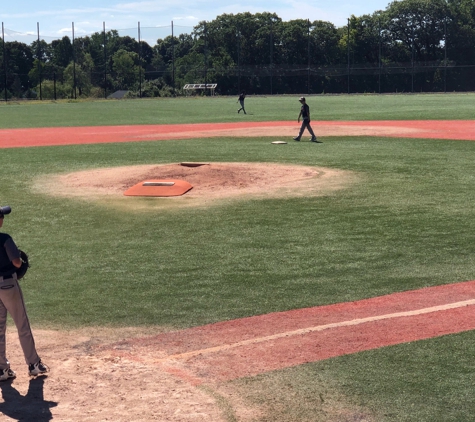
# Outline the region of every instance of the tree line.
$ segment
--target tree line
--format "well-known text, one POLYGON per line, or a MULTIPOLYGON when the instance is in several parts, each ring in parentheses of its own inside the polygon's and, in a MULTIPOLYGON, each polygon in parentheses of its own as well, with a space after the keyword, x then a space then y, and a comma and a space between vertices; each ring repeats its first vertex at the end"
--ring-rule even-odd
MULTIPOLYGON (((117 90, 127 91, 129 96, 148 97, 184 95, 183 85, 194 83, 217 83, 216 94, 233 95, 242 90, 250 94, 385 92, 475 91, 475 2, 471 0, 404 0, 391 2, 385 10, 368 15, 350 17, 346 26, 338 27, 327 21, 298 19, 285 22, 273 12, 224 14, 209 22, 202 21, 188 34, 159 38, 153 46, 128 36, 120 36, 117 30, 104 31, 73 39, 67 36, 49 43, 41 39, 28 45, 18 41, 4 42, 0 55, 0 72, 4 73, 0 85, 1 97, 56 98, 103 97, 117 90)), ((210 94, 205 90, 193 94, 210 94)))

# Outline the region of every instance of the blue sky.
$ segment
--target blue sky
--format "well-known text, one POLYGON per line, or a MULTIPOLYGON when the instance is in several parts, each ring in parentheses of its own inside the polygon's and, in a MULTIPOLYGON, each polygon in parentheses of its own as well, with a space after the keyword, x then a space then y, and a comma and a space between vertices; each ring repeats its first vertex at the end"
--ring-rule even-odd
POLYGON ((118 29, 120 34, 137 37, 138 22, 140 22, 142 40, 163 38, 169 34, 172 20, 175 35, 180 32, 190 32, 195 25, 204 20, 210 21, 222 14, 273 12, 285 21, 296 19, 322 20, 331 22, 338 27, 345 25, 349 16, 356 15, 371 14, 378 10, 385 10, 390 1, 386 0, 242 0, 227 0, 213 1, 209 0, 139 1, 103 0, 52 0, 48 1, 28 0, 3 0, 0 9, 0 20, 5 26, 5 41, 17 39, 29 44, 37 35, 37 23, 39 23, 40 36, 47 41, 67 35, 71 38, 73 22, 75 36, 78 37, 102 31, 104 21, 107 29, 118 29), (147 29, 153 27, 163 28, 155 30, 147 29))

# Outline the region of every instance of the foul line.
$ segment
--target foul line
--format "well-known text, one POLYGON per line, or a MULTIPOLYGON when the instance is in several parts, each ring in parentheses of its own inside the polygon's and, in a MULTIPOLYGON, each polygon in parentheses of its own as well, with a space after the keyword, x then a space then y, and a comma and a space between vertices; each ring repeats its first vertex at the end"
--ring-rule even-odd
POLYGON ((366 323, 390 319, 420 315, 441 311, 459 308, 472 305, 475 305, 475 299, 469 300, 431 307, 410 311, 400 312, 345 321, 333 323, 285 332, 272 335, 245 340, 239 342, 192 351, 179 354, 172 355, 156 360, 158 362, 180 359, 187 359, 198 355, 214 353, 224 351, 243 346, 250 345, 292 336, 300 335, 327 330, 327 329, 354 326, 366 323))

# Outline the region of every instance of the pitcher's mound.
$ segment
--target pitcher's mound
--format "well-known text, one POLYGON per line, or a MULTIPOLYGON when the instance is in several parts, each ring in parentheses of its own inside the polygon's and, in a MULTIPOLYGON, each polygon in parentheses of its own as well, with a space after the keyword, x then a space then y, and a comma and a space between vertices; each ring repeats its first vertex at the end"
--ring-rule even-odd
POLYGON ((90 169, 64 174, 48 174, 38 177, 31 186, 35 192, 64 197, 72 197, 89 201, 97 201, 107 206, 116 207, 124 207, 128 210, 151 209, 178 207, 207 207, 227 203, 232 200, 247 200, 300 197, 306 198, 330 194, 333 191, 346 188, 361 177, 357 174, 343 170, 311 166, 294 165, 275 163, 225 163, 212 162, 197 166, 185 166, 180 163, 168 164, 160 164, 90 169), (151 201, 151 197, 125 196, 124 192, 145 181, 178 181, 187 181, 193 187, 184 195, 162 198, 158 197, 151 201))

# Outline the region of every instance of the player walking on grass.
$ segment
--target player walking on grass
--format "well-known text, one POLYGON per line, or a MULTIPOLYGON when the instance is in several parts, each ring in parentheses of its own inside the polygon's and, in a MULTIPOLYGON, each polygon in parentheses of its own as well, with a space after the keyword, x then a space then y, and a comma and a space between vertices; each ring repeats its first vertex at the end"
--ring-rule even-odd
POLYGON ((302 118, 302 122, 300 130, 298 136, 293 138, 296 141, 300 141, 302 135, 305 129, 307 129, 312 137, 310 139, 312 142, 321 143, 321 141, 318 141, 316 137, 310 124, 310 110, 305 98, 306 97, 300 97, 301 109, 298 118, 298 122, 300 122, 300 118, 302 118))
MULTIPOLYGON (((17 328, 19 338, 26 362, 28 366, 29 376, 35 376, 43 374, 49 371, 49 368, 43 364, 37 353, 25 306, 22 292, 17 277, 17 272, 22 265, 21 253, 10 235, 0 232, 0 382, 17 377, 15 372, 10 369, 10 364, 6 356, 6 340, 7 312, 11 315, 17 328)), ((5 215, 11 213, 11 208, 8 206, 0 207, 0 228, 2 228, 5 215)))
POLYGON ((244 92, 242 92, 239 97, 238 100, 239 104, 240 102, 241 107, 242 108, 238 109, 238 114, 239 114, 241 110, 245 113, 243 114, 247 114, 244 107, 244 102, 246 95, 246 93, 244 92))

